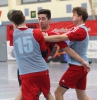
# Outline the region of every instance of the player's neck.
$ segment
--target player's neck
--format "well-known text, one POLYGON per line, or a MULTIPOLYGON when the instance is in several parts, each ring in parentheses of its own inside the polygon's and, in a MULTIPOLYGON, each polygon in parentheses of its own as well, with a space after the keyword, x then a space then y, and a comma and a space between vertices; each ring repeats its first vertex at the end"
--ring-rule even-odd
POLYGON ((43 31, 48 31, 50 28, 50 26, 46 27, 42 28, 44 27, 40 27, 40 30, 43 31))
POLYGON ((76 26, 81 26, 79 25, 85 24, 82 20, 81 22, 77 23, 76 26))
POLYGON ((25 23, 21 23, 23 24, 18 25, 18 28, 24 27, 27 28, 27 27, 25 23))

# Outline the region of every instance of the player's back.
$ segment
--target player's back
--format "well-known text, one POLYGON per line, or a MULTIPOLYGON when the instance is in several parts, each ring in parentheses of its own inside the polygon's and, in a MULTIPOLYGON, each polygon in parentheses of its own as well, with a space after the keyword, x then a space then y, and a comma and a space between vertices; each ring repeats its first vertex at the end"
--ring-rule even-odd
POLYGON ((33 34, 33 29, 27 28, 29 29, 23 30, 15 29, 17 30, 15 30, 13 35, 14 43, 15 55, 19 68, 20 75, 31 73, 43 71, 48 69, 47 65, 41 54, 40 46, 39 44, 35 39, 33 35, 34 33, 33 34))

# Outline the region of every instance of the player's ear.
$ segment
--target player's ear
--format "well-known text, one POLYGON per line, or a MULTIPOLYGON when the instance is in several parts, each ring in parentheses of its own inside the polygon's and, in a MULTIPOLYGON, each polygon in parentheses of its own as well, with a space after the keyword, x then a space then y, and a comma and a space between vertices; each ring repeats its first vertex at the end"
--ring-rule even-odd
POLYGON ((80 19, 82 19, 82 15, 81 14, 80 19))
POLYGON ((49 21, 51 21, 51 18, 49 18, 49 21))
POLYGON ((51 19, 50 17, 49 20, 49 24, 51 20, 51 19))
POLYGON ((13 27, 15 24, 13 21, 12 23, 13 27))

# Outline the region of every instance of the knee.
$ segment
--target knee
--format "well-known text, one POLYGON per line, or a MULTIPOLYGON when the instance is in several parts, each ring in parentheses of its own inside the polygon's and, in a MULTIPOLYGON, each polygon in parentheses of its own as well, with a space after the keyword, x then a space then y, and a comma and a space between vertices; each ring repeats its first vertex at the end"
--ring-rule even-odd
POLYGON ((55 90, 54 92, 55 96, 56 97, 60 95, 62 95, 59 91, 55 90))

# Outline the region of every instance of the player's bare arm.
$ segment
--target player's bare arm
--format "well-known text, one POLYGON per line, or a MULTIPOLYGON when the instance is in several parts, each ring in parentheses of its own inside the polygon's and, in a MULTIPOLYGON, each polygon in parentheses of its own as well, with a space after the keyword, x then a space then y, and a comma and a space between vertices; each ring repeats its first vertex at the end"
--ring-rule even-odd
POLYGON ((69 47, 65 47, 67 48, 64 48, 65 52, 69 54, 67 55, 69 55, 73 58, 80 62, 82 65, 83 67, 84 65, 84 70, 86 71, 90 71, 90 67, 88 63, 77 54, 74 50, 69 47))
POLYGON ((69 40, 68 36, 65 34, 61 34, 63 35, 58 35, 48 36, 44 36, 46 42, 57 42, 62 41, 69 40))

